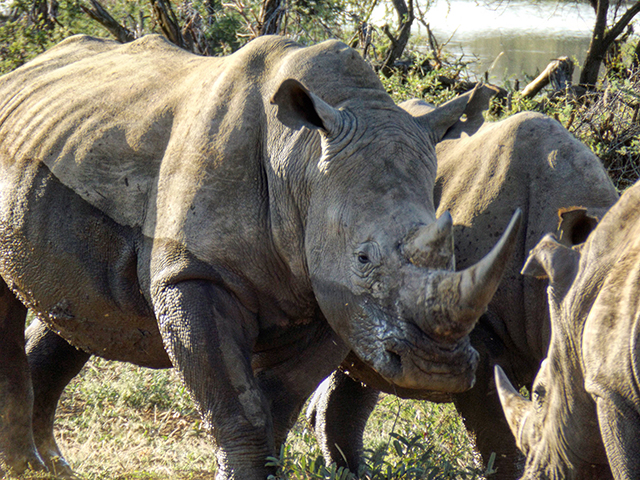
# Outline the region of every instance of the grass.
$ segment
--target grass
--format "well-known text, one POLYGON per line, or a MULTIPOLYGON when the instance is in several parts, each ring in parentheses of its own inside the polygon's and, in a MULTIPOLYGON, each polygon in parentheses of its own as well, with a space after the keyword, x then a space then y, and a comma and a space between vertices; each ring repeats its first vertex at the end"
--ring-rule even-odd
POLYGON ((58 409, 56 435, 60 447, 75 470, 85 478, 98 479, 214 478, 209 472, 215 463, 214 451, 209 437, 201 427, 201 421, 175 370, 149 370, 122 363, 110 362, 97 358, 90 361, 80 374, 65 390, 58 409))
MULTIPOLYGON (((211 439, 203 429, 198 415, 176 372, 172 370, 156 371, 93 358, 65 390, 58 409, 55 431, 59 446, 79 477, 90 480, 215 479, 215 457, 211 439)), ((482 478, 479 461, 472 450, 473 443, 452 406, 418 401, 402 400, 392 396, 382 396, 367 426, 365 441, 366 466, 361 473, 362 478, 373 480, 430 478, 439 479, 482 478)), ((302 414, 291 432, 284 448, 272 462, 280 466, 278 478, 286 480, 320 479, 343 480, 354 478, 351 474, 325 465, 311 428, 302 414)), ((28 478, 51 478, 46 476, 32 476, 28 478)))

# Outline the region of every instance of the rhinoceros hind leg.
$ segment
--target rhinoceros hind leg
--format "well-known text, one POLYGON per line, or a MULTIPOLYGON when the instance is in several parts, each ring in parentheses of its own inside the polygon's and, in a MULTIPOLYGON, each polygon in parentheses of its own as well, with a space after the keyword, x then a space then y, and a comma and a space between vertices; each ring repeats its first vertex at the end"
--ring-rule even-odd
POLYGON ((326 460, 348 468, 353 472, 357 472, 361 459, 363 444, 363 435, 366 423, 377 403, 379 392, 354 380, 341 371, 337 370, 319 386, 307 410, 307 416, 314 425, 317 440, 326 460))
POLYGON ((50 471, 59 477, 72 477, 73 473, 69 465, 62 455, 55 440, 53 431, 55 414, 59 399, 65 387, 80 371, 91 355, 72 346, 38 320, 34 320, 26 332, 26 346, 34 393, 33 430, 34 440, 41 457, 50 471))
POLYGON ((45 470, 46 468, 36 449, 33 436, 32 425, 33 391, 25 349, 25 340, 24 331, 27 309, 13 294, 4 281, 0 280, 0 473, 20 474, 27 470, 45 470))

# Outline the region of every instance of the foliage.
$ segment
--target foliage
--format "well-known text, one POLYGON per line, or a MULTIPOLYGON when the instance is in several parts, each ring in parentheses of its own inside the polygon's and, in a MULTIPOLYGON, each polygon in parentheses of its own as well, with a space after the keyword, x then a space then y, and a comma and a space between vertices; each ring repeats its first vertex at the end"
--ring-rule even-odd
POLYGON ((33 3, 27 0, 16 0, 12 5, 12 11, 7 20, 0 23, 0 73, 6 73, 16 68, 61 40, 74 33, 73 29, 78 19, 82 15, 76 0, 61 0, 59 6, 59 18, 60 24, 51 22, 35 9, 33 3))
MULTIPOLYGON (((0 74, 9 72, 70 35, 81 33, 104 37, 109 36, 108 31, 82 11, 82 7, 89 8, 88 0, 13 0, 10 13, 0 20, 0 74)), ((211 55, 228 54, 236 50, 254 36, 262 5, 260 0, 181 0, 172 5, 183 34, 188 31, 201 39, 206 46, 201 50, 211 55)), ((303 44, 315 43, 332 37, 349 41, 358 25, 358 19, 367 16, 368 3, 357 0, 333 0, 329 2, 321 2, 317 0, 291 0, 287 3, 281 33, 303 44)), ((106 0, 105 7, 112 17, 136 37, 151 33, 161 33, 162 29, 148 0, 121 1, 117 0, 106 0)))
POLYGON ((613 78, 602 93, 576 105, 569 115, 567 127, 599 156, 617 188, 621 192, 635 183, 640 177, 640 125, 638 118, 640 107, 640 71, 635 71, 629 78, 613 78))
POLYGON ((288 444, 281 450, 279 457, 270 458, 270 464, 278 467, 278 478, 282 480, 304 480, 308 479, 349 480, 360 478, 364 480, 419 479, 468 479, 483 478, 484 474, 472 449, 473 443, 452 405, 433 404, 429 402, 402 400, 392 396, 383 396, 369 421, 365 435, 364 463, 358 472, 358 477, 346 469, 325 464, 310 427, 302 416, 290 435, 288 444), (303 456, 299 452, 311 452, 303 456))
POLYGON ((434 59, 432 54, 423 55, 413 52, 409 52, 407 61, 395 70, 394 74, 388 78, 380 74, 383 86, 397 104, 410 99, 419 98, 435 105, 439 105, 451 99, 460 93, 472 88, 474 84, 468 81, 467 65, 456 58, 442 58, 434 59))

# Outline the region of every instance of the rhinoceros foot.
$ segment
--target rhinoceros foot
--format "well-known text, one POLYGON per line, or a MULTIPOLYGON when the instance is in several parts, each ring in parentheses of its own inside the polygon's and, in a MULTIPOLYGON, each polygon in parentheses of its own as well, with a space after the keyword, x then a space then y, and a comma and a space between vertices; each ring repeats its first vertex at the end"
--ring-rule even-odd
POLYGON ((36 472, 40 472, 47 471, 47 468, 37 452, 33 451, 28 451, 13 455, 4 452, 0 460, 0 478, 10 478, 19 476, 29 471, 36 472))
POLYGON ((73 471, 70 465, 57 448, 54 450, 50 450, 44 451, 40 448, 39 452, 48 470, 55 478, 70 479, 80 479, 73 471))

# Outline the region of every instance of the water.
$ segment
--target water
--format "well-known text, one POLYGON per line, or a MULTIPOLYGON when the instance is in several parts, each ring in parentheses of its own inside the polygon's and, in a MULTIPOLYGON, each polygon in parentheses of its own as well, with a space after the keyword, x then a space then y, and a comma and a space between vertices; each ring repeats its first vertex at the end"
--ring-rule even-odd
MULTIPOLYGON (((583 63, 589 46, 593 26, 595 22, 595 12, 589 4, 572 2, 562 3, 552 0, 536 3, 514 0, 490 4, 469 0, 437 0, 424 17, 439 43, 446 44, 445 50, 467 61, 474 61, 469 70, 481 79, 487 71, 491 82, 501 85, 504 80, 517 78, 526 83, 525 74, 535 77, 554 59, 560 56, 569 56, 577 63, 574 75, 574 82, 579 76, 579 65, 583 63)), ((424 34, 425 30, 416 21, 412 34, 424 34)))

